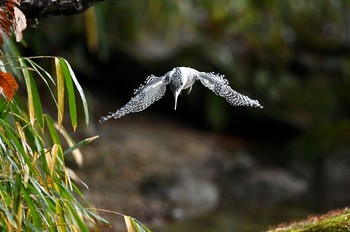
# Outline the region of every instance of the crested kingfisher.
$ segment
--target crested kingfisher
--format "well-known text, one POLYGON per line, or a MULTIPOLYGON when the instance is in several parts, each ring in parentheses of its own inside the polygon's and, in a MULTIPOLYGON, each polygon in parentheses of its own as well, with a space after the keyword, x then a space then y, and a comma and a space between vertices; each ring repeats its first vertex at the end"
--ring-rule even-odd
POLYGON ((115 112, 101 118, 99 122, 101 123, 112 118, 120 118, 129 113, 139 112, 145 109, 155 102, 162 98, 165 93, 167 84, 169 86, 174 95, 175 101, 174 109, 176 110, 178 97, 182 90, 189 89, 189 94, 195 81, 198 80, 217 95, 225 98, 227 102, 234 106, 246 106, 264 108, 257 100, 253 100, 246 96, 237 92, 230 87, 228 80, 224 78, 224 76, 213 73, 201 72, 189 67, 176 67, 162 76, 158 77, 151 74, 139 88, 134 90, 134 97, 124 106, 115 112))

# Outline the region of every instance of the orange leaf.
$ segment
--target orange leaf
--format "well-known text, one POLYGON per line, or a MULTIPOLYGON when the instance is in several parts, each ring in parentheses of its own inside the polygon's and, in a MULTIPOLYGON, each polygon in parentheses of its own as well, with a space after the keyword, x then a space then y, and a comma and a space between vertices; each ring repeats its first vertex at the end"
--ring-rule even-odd
POLYGON ((6 38, 11 34, 12 20, 10 20, 6 11, 2 8, 0 8, 0 44, 2 44, 5 38, 6 38))
POLYGON ((16 6, 20 4, 18 0, 8 0, 0 2, 0 46, 4 41, 4 39, 11 35, 12 30, 13 30, 16 36, 16 41, 19 42, 22 38, 22 32, 26 27, 26 20, 25 16, 16 6))
POLYGON ((11 101, 15 91, 18 89, 18 85, 15 79, 12 75, 11 73, 5 72, 0 71, 0 88, 2 88, 2 91, 9 101, 11 101))

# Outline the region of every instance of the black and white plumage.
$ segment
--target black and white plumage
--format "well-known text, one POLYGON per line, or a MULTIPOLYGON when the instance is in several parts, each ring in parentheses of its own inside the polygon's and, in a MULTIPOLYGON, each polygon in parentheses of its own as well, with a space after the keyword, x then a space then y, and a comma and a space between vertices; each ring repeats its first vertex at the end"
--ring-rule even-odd
POLYGON ((230 87, 227 79, 225 79, 223 75, 219 75, 212 73, 200 72, 192 68, 186 67, 176 67, 164 75, 159 77, 152 75, 147 78, 144 84, 134 91, 134 97, 124 106, 115 112, 107 116, 101 118, 100 123, 101 123, 112 118, 120 118, 129 113, 139 112, 145 109, 158 100, 163 97, 166 91, 166 87, 168 84, 174 95, 175 101, 175 109, 176 111, 177 101, 179 95, 183 89, 189 89, 189 93, 190 93, 192 86, 197 79, 206 87, 213 91, 215 94, 225 98, 227 102, 234 106, 246 106, 263 108, 257 100, 253 100, 248 97, 237 92, 230 87))

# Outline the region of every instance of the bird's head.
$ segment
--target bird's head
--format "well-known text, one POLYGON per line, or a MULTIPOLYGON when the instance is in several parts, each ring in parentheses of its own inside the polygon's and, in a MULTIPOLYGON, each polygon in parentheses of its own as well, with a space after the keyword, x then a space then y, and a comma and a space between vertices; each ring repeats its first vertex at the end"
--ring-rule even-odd
POLYGON ((175 100, 175 104, 174 109, 176 110, 177 105, 177 101, 178 97, 185 85, 184 77, 182 73, 180 68, 177 67, 170 71, 168 75, 169 75, 169 85, 174 95, 175 100))

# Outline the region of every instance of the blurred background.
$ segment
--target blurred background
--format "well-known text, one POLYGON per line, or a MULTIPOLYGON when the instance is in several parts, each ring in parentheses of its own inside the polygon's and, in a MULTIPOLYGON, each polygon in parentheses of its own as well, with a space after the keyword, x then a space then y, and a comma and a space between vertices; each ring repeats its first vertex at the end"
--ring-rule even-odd
MULTIPOLYGON (((88 128, 76 135, 78 139, 92 135, 100 135, 99 140, 83 148, 85 165, 80 168, 71 164, 89 189, 82 187, 87 198, 98 208, 131 215, 155 231, 261 231, 279 223, 299 219, 307 216, 350 205, 350 93, 350 2, 346 0, 324 0, 314 1, 292 0, 216 0, 148 1, 144 0, 114 1, 107 0, 99 3, 84 14, 70 17, 49 17, 30 22, 31 26, 23 33, 28 46, 22 50, 25 55, 60 55, 69 61, 88 96, 92 120, 88 128), (265 109, 233 107, 199 83, 195 84, 190 95, 182 94, 179 98, 177 111, 173 110, 174 100, 171 91, 144 112, 128 115, 121 119, 98 123, 99 118, 122 107, 132 96, 133 91, 151 74, 160 76, 177 66, 188 66, 201 71, 224 74, 234 89, 260 102, 265 109)), ((102 231, 124 231, 123 218, 112 213, 102 213, 114 227, 103 227, 102 231)))

